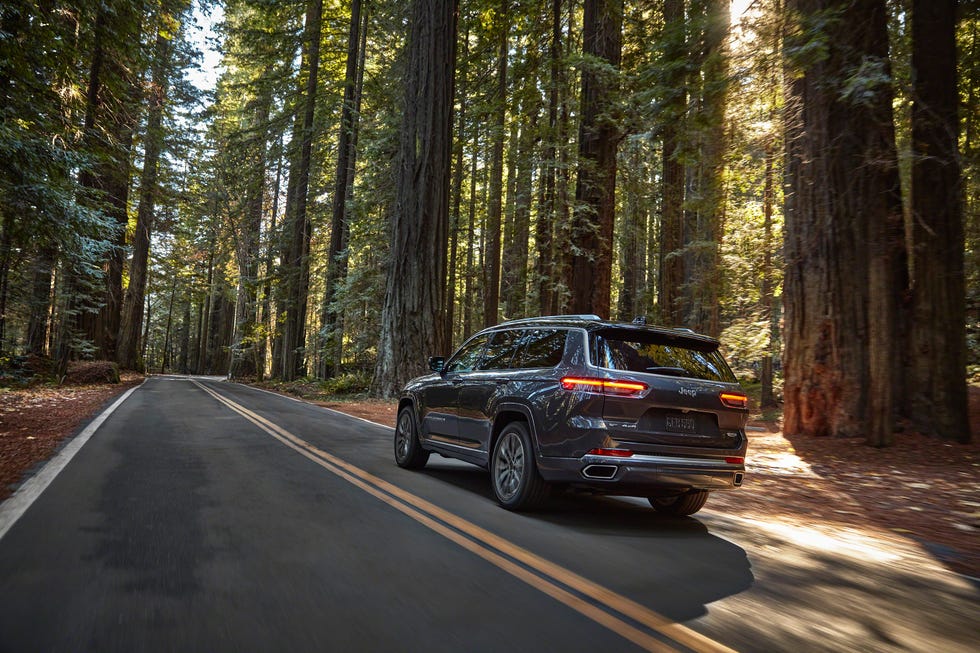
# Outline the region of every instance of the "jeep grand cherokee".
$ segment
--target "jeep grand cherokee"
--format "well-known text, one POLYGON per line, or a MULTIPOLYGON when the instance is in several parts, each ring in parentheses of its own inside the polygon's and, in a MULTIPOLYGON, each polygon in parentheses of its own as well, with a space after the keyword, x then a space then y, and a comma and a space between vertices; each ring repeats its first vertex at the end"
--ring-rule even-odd
POLYGON ((403 468, 421 468, 433 452, 488 468, 494 493, 501 506, 515 510, 532 508, 542 500, 550 486, 576 487, 607 494, 646 497, 657 511, 686 516, 699 511, 711 491, 732 489, 742 485, 746 447, 747 398, 718 349, 719 341, 687 330, 647 326, 639 319, 633 323, 613 323, 593 315, 540 317, 510 321, 481 331, 465 342, 448 360, 436 356, 428 361, 433 373, 410 381, 401 394, 394 445, 396 463, 403 468))

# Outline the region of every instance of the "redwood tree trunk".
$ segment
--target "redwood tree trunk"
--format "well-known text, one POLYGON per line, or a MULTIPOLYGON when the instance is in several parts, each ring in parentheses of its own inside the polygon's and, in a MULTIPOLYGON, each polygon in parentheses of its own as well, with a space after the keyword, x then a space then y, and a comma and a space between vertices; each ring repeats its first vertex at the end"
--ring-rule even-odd
POLYGON ((503 158, 507 96, 508 31, 507 5, 508 0, 501 0, 501 5, 496 24, 498 43, 497 74, 494 104, 488 213, 487 218, 484 282, 484 326, 491 326, 497 324, 500 293, 501 259, 501 220, 503 197, 503 158))
MULTIPOLYGON (((663 142, 662 211, 660 226, 660 242, 658 288, 659 320, 667 326, 681 326, 685 324, 683 305, 684 263, 683 251, 684 229, 684 205, 685 174, 679 151, 681 142, 679 125, 685 110, 686 98, 683 67, 672 66, 668 85, 672 94, 665 103, 666 109, 662 135, 663 142)), ((684 0, 664 0, 665 27, 664 38, 669 42, 665 55, 669 62, 673 62, 684 56, 685 46, 684 15, 684 0)))
MULTIPOLYGON (((579 165, 572 233, 573 251, 571 269, 571 311, 577 313, 595 313, 606 318, 610 316, 612 255, 612 244, 615 214, 616 154, 622 130, 610 115, 618 85, 608 80, 608 75, 599 75, 585 67, 582 76, 582 103, 579 136, 579 165)), ((584 0, 583 49, 585 54, 598 57, 617 69, 621 60, 622 38, 623 0, 584 0)))
POLYGON ((962 210, 962 180, 957 149, 959 134, 955 29, 956 31, 956 0, 914 0, 912 8, 913 69, 912 144, 913 149, 912 192, 914 258, 913 311, 913 381, 910 385, 916 428, 922 432, 967 443, 971 436, 967 408, 965 318, 964 233, 962 210))
POLYGON ((348 42, 344 98, 342 107, 334 197, 332 209, 331 232, 328 269, 321 321, 324 334, 324 344, 322 353, 321 376, 328 378, 333 376, 341 361, 343 332, 342 313, 333 307, 338 297, 338 287, 347 277, 348 259, 347 250, 350 233, 349 199, 353 185, 356 166, 356 145, 364 60, 363 52, 366 44, 367 11, 361 26, 361 0, 353 0, 351 6, 351 21, 348 42))
POLYGON ((879 446, 890 438, 900 355, 899 299, 904 291, 901 202, 891 105, 893 92, 889 84, 854 85, 853 71, 868 65, 888 75, 885 0, 793 0, 787 5, 790 12, 806 20, 828 10, 839 19, 824 24, 824 34, 800 33, 804 40, 818 38, 827 44, 826 57, 788 62, 803 75, 794 77, 788 86, 786 136, 788 186, 785 243, 786 271, 784 296, 786 305, 785 432, 837 436, 864 436, 879 446))
POLYGON ((406 82, 406 104, 403 116, 397 183, 397 203, 392 219, 391 258, 388 271, 377 364, 373 384, 374 393, 383 397, 393 397, 405 382, 425 369, 425 356, 429 353, 445 353, 449 345, 445 327, 445 274, 448 227, 452 121, 458 0, 413 0, 410 16, 406 82))
POLYGON ((548 123, 544 159, 543 200, 535 225, 535 241, 537 252, 536 272, 537 280, 538 312, 544 314, 549 313, 553 302, 555 265, 554 238, 557 213, 557 190, 559 134, 559 112, 561 100, 560 92, 564 82, 561 60, 562 52, 562 36, 561 21, 563 0, 551 0, 551 23, 552 31, 549 47, 549 64, 548 123))
POLYGON ((282 350, 283 364, 281 377, 285 380, 292 380, 301 375, 305 368, 305 326, 308 302, 310 262, 309 252, 312 227, 307 208, 313 137, 315 129, 314 121, 319 63, 322 8, 323 0, 309 0, 305 23, 308 72, 300 138, 300 155, 295 169, 290 172, 296 178, 293 214, 287 224, 290 231, 290 241, 287 260, 285 321, 282 350))
POLYGON ((140 361, 140 339, 142 328, 150 239, 154 217, 159 163, 163 147, 164 134, 162 124, 165 101, 167 96, 171 42, 163 33, 158 33, 155 46, 153 71, 150 88, 147 97, 149 106, 143 166, 140 182, 139 202, 136 228, 133 241, 133 253, 129 273, 129 283, 124 299, 117 341, 116 360, 124 369, 143 369, 145 364, 140 361))
MULTIPOLYGON (((140 38, 140 19, 130 2, 109 3, 100 8, 96 20, 92 57, 86 102, 85 130, 88 148, 99 157, 100 161, 80 175, 80 185, 95 191, 102 203, 102 208, 115 227, 112 237, 112 246, 104 262, 105 276, 100 293, 86 298, 88 305, 77 322, 85 338, 94 344, 96 358, 114 358, 122 308, 122 277, 130 177, 130 155, 136 121, 136 109, 141 93, 137 81, 137 48, 140 38), (96 128, 101 126, 109 137, 97 134, 96 128)), ((84 282, 74 285, 78 290, 85 286, 84 282)))

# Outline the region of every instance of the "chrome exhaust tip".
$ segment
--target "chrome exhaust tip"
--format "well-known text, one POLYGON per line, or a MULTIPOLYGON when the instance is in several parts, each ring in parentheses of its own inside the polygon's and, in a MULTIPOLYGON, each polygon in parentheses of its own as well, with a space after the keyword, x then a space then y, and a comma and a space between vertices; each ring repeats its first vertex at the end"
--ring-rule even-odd
POLYGON ((585 467, 582 471, 582 475, 587 478, 591 479, 608 480, 613 478, 616 474, 618 470, 618 467, 614 465, 600 464, 593 464, 585 467))
POLYGON ((736 488, 742 485, 744 474, 741 472, 736 472, 734 475, 733 483, 736 488))

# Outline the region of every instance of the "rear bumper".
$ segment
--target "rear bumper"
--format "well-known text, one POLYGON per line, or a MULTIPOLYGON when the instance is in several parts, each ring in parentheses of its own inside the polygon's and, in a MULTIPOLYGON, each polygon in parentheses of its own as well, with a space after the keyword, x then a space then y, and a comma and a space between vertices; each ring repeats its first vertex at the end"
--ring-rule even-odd
POLYGON ((735 489, 741 485, 744 475, 744 464, 728 464, 723 459, 711 458, 643 455, 638 454, 628 457, 601 456, 589 454, 579 458, 541 457, 536 460, 541 475, 547 482, 566 483, 607 493, 634 496, 652 496, 659 490, 685 490, 689 489, 722 490, 735 489))

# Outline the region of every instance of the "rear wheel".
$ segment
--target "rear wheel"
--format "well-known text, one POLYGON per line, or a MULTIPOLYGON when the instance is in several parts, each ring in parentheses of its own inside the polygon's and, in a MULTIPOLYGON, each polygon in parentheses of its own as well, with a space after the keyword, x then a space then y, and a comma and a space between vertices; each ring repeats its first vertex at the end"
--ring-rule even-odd
POLYGON ((504 507, 511 510, 529 510, 539 505, 547 493, 548 486, 537 471, 532 445, 527 426, 521 422, 512 422, 505 426, 495 444, 490 465, 491 480, 494 493, 499 503, 504 507))
POLYGON ((691 515, 697 512, 705 505, 709 492, 706 490, 692 490, 684 494, 678 496, 668 497, 649 497, 648 500, 651 505, 657 512, 667 514, 679 516, 684 516, 691 515))
POLYGON ((417 433, 414 411, 411 406, 407 406, 399 412, 397 424, 394 436, 394 450, 396 463, 402 468, 411 469, 418 469, 424 467, 431 453, 422 448, 417 433))

